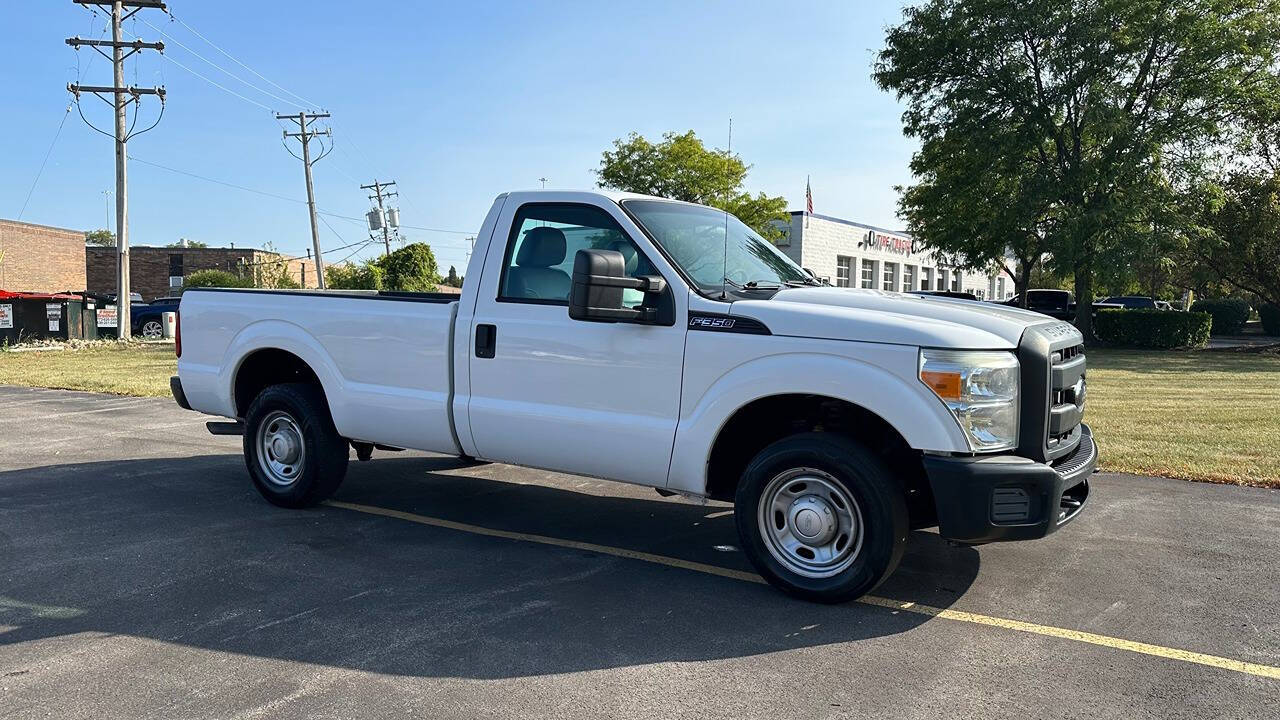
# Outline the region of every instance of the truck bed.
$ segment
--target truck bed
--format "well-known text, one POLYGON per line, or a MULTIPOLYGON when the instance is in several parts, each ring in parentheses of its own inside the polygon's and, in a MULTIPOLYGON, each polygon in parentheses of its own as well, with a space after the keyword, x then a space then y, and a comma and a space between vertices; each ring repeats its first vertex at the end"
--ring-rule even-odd
POLYGON ((235 382, 239 368, 257 352, 276 350, 294 354, 312 368, 324 389, 337 432, 350 439, 453 454, 460 452, 448 407, 452 397, 452 338, 458 295, 408 292, 221 289, 191 289, 184 293, 180 308, 183 346, 178 368, 187 398, 194 410, 230 417, 241 417, 247 408, 236 406, 235 382))

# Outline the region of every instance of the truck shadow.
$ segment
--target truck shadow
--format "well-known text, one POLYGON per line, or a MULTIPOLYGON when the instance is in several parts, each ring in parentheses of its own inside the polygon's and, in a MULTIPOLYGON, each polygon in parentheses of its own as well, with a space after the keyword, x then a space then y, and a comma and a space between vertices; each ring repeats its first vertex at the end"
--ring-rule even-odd
MULTIPOLYGON (((209 650, 399 675, 493 679, 660 663, 724 659, 894 635, 929 621, 929 617, 856 603, 827 607, 790 599, 766 585, 592 551, 482 535, 328 506, 305 511, 278 510, 258 498, 236 454, 75 464, 0 472, 0 627, 0 647, 87 632, 130 635, 209 650)), ((748 571, 727 506, 691 504, 586 479, 555 476, 555 486, 531 483, 548 474, 497 465, 459 468, 440 458, 389 457, 355 464, 335 499, 498 530, 542 536, 748 571)), ((976 549, 949 547, 933 533, 915 532, 899 569, 875 595, 947 608, 971 586, 980 565, 976 549)))

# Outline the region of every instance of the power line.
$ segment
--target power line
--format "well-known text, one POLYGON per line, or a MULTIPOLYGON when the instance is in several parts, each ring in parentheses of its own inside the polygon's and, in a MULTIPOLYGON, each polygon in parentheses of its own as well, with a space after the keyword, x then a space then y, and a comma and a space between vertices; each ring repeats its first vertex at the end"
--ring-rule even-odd
POLYGON ((215 63, 189 47, 160 28, 143 19, 143 23, 173 42, 192 55, 237 81, 265 95, 288 105, 299 107, 303 107, 292 101, 270 92, 246 80, 215 63))
MULTIPOLYGON (((306 201, 213 178, 129 155, 130 160, 159 169, 192 178, 275 199, 304 205, 306 201)), ((348 216, 323 210, 317 207, 317 215, 345 220, 363 225, 367 222, 366 218, 348 216)), ((474 231, 466 231, 450 230, 404 225, 399 227, 425 231, 451 234, 474 235, 474 231)), ((333 227, 325 223, 332 231, 333 227)), ((455 239, 446 239, 454 243, 455 239)), ((335 235, 341 236, 334 230, 335 235)), ((443 239, 437 242, 447 241, 443 239)))
POLYGON ((21 220, 46 166, 49 158, 59 138, 72 107, 72 103, 69 103, 66 108, 53 139, 48 148, 34 180, 30 187, 16 220, 21 220))
POLYGON ((190 68, 168 55, 162 56, 168 61, 187 71, 189 73, 228 93, 270 112, 272 108, 262 103, 256 101, 242 94, 230 89, 219 83, 190 68))
POLYGON ((175 20, 206 43, 231 60, 264 81, 285 93, 301 101, 303 104, 297 107, 319 107, 320 104, 311 102, 264 76, 217 45, 186 23, 180 18, 170 13, 171 19, 175 20))
POLYGON ((190 172, 166 166, 130 155, 128 159, 147 165, 178 174, 252 193, 299 204, 305 204, 304 200, 297 199, 232 183, 200 175, 190 172))

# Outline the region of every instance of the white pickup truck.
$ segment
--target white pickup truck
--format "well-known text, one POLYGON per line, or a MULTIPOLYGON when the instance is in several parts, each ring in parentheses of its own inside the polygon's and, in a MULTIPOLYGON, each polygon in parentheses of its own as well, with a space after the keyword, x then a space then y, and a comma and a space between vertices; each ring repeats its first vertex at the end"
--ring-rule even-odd
POLYGON ((1040 538, 1075 518, 1085 503, 1098 451, 1083 420, 1085 364, 1081 334, 1069 324, 1023 310, 970 301, 821 286, 765 239, 722 210, 651 197, 603 192, 530 191, 497 196, 478 234, 461 295, 390 292, 191 289, 181 299, 175 398, 182 407, 237 420, 249 475, 267 500, 289 508, 314 504, 332 494, 343 479, 351 450, 365 460, 375 446, 416 449, 646 485, 661 491, 733 502, 742 547, 763 577, 790 594, 829 603, 869 592, 896 567, 910 529, 937 526, 942 537, 963 543, 1040 538))

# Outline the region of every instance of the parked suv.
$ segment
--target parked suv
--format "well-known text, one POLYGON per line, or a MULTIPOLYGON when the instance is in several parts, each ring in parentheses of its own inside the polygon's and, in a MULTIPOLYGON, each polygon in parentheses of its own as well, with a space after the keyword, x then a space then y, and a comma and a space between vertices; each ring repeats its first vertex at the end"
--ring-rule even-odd
MULTIPOLYGON (((1049 289, 1032 289, 1027 291, 1028 302, 1027 309, 1047 315, 1062 320, 1069 320, 1073 318, 1075 313, 1075 304, 1071 293, 1065 290, 1049 289)), ((1017 294, 1000 304, 1013 307, 1021 307, 1021 294, 1017 294)))
POLYGON ((162 297, 154 300, 147 304, 132 304, 131 309, 131 326, 133 334, 148 339, 159 339, 163 337, 163 314, 167 312, 177 312, 181 297, 162 297))

